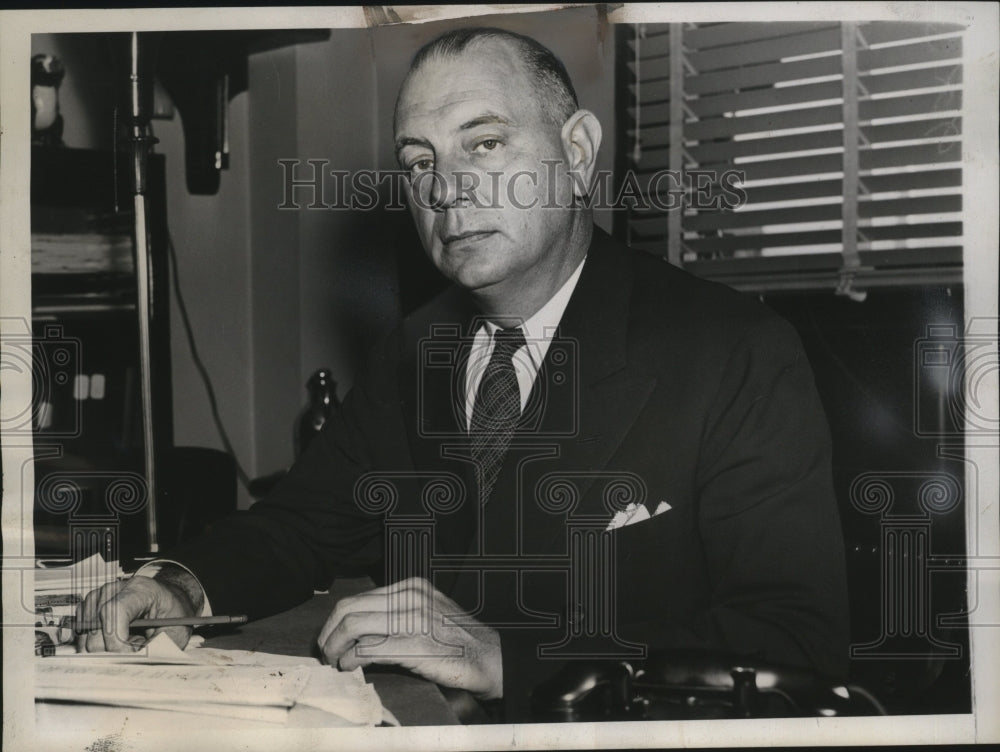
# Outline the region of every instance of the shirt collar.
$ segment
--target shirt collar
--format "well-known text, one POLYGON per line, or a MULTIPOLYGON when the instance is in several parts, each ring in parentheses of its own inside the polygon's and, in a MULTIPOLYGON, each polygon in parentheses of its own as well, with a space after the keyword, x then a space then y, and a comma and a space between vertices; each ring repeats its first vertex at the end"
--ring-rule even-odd
MULTIPOLYGON (((586 259, 586 255, 570 276, 553 296, 532 316, 521 325, 526 340, 529 344, 528 350, 536 368, 539 367, 551 340, 560 322, 581 274, 586 259), (538 347, 530 346, 536 342, 538 347)), ((487 319, 484 324, 486 334, 491 339, 500 327, 487 319)))

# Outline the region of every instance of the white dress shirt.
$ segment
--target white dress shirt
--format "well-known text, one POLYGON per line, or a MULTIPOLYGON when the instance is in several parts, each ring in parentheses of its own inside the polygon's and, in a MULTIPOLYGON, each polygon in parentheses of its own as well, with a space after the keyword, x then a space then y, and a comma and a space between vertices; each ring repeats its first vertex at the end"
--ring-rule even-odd
MULTIPOLYGON (((571 296, 576 286, 584 264, 585 257, 562 286, 545 305, 520 326, 524 334, 526 344, 517 351, 512 358, 519 386, 521 411, 523 411, 542 363, 571 296)), ((467 364, 465 378, 466 412, 467 428, 471 427, 474 403, 482 377, 492 354, 494 344, 493 335, 501 327, 487 320, 476 332, 467 364)))

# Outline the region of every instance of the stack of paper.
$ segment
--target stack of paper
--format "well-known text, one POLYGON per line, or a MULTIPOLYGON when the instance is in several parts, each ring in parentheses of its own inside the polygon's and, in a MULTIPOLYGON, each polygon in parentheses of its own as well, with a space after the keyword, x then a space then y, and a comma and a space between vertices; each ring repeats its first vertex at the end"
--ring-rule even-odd
POLYGON ((140 652, 133 654, 93 653, 36 658, 36 700, 69 702, 220 716, 278 724, 287 723, 291 709, 310 709, 328 715, 324 725, 376 725, 384 719, 384 711, 374 687, 365 683, 362 671, 341 672, 314 659, 239 651, 209 649, 193 647, 181 652, 165 634, 160 633, 140 652))
POLYGON ((91 590, 125 576, 117 561, 106 562, 100 554, 95 554, 88 558, 66 567, 34 569, 36 595, 51 594, 84 596, 91 590))
MULTIPOLYGON (((159 633, 137 653, 76 653, 71 645, 61 645, 56 655, 35 658, 36 699, 42 716, 65 715, 71 708, 126 708, 205 715, 285 725, 293 713, 308 713, 313 722, 325 725, 375 725, 391 718, 371 685, 366 684, 361 670, 343 673, 312 658, 201 648, 202 638, 194 637, 186 650, 181 651, 166 634, 159 633)), ((67 567, 35 570, 36 618, 41 620, 35 629, 49 633, 54 642, 59 642, 64 631, 57 627, 60 616, 74 614, 76 605, 90 590, 125 576, 117 562, 106 562, 98 553, 90 558, 67 567)))

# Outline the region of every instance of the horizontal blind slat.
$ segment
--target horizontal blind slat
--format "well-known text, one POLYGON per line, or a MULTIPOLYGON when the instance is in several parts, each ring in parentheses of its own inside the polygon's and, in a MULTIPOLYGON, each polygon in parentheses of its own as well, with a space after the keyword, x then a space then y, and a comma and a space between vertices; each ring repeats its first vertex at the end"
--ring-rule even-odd
POLYGON ((697 146, 687 148, 687 152, 695 162, 703 165, 726 161, 739 157, 764 155, 833 147, 842 145, 842 130, 833 130, 817 131, 809 133, 778 137, 719 142, 703 142, 697 146))
MULTIPOLYGON (((687 152, 696 163, 704 165, 727 161, 734 158, 835 147, 842 144, 842 129, 837 129, 768 138, 706 142, 687 148, 687 152)), ((961 117, 948 118, 933 118, 874 126, 865 126, 860 129, 869 142, 876 143, 922 139, 955 137, 961 134, 961 117)), ((644 139, 644 145, 651 148, 667 144, 655 144, 644 139)))
POLYGON ((841 216, 841 206, 837 204, 824 204, 769 210, 728 212, 720 211, 703 211, 696 214, 685 216, 683 222, 684 230, 697 231, 765 226, 831 220, 838 220, 841 216))
POLYGON ((899 240, 935 237, 962 236, 962 222, 937 222, 930 223, 892 225, 860 228, 861 234, 871 240, 899 240))
POLYGON ((859 103, 859 117, 863 120, 923 114, 933 114, 961 109, 962 95, 961 91, 947 91, 915 95, 906 95, 876 99, 862 99, 859 103))
MULTIPOLYGON (((745 173, 745 181, 790 177, 809 174, 819 174, 836 172, 841 169, 842 157, 840 153, 833 154, 780 158, 757 162, 734 164, 732 168, 745 173)), ((639 175, 651 175, 657 171, 667 169, 668 166, 663 149, 643 153, 638 166, 639 175)), ((890 160, 893 156, 886 156, 885 160, 890 160)))
MULTIPOLYGON (((702 72, 688 77, 685 83, 685 91, 692 94, 702 94, 727 91, 783 82, 837 74, 841 71, 841 59, 837 56, 823 57, 797 61, 763 64, 713 72, 702 72)), ((859 70, 865 73, 874 69, 962 58, 961 38, 950 38, 880 49, 867 49, 859 51, 859 70)), ((644 78, 655 77, 656 72, 647 75, 648 70, 644 68, 644 78)))
POLYGON ((696 116, 703 117, 729 112, 775 107, 834 99, 840 96, 842 88, 841 82, 838 80, 826 82, 785 87, 779 88, 771 87, 728 94, 706 96, 688 101, 687 106, 696 116))
POLYGON ((838 50, 840 45, 840 28, 836 25, 825 29, 743 44, 715 48, 701 52, 695 51, 687 53, 686 58, 696 71, 706 71, 732 67, 736 67, 763 62, 775 62, 787 57, 829 51, 838 50))
MULTIPOLYGON (((811 198, 820 198, 840 195, 842 191, 842 183, 841 179, 812 180, 808 179, 802 182, 789 183, 767 186, 759 186, 741 189, 748 195, 747 205, 811 198)), ((644 182, 644 177, 638 174, 640 195, 649 198, 652 194, 652 186, 644 182)), ((661 200, 666 201, 662 197, 667 195, 670 184, 665 178, 660 185, 661 200)))
POLYGON ((878 267, 961 264, 963 259, 963 250, 961 246, 943 246, 941 247, 921 247, 873 251, 860 251, 861 260, 864 264, 878 267))
POLYGON ((837 25, 829 22, 792 22, 782 23, 760 22, 732 22, 706 26, 702 26, 685 30, 684 37, 685 46, 691 49, 700 49, 744 43, 801 33, 821 30, 837 25))
POLYGON ((735 165, 734 167, 745 173, 745 181, 791 177, 812 174, 821 174, 839 172, 842 167, 842 153, 823 155, 786 158, 757 162, 735 165))
POLYGON ((960 32, 964 30, 965 26, 958 24, 911 22, 889 21, 875 21, 859 25, 859 30, 867 43, 873 45, 899 41, 960 32))
MULTIPOLYGON (((963 273, 960 265, 953 267, 944 266, 890 269, 870 269, 863 267, 854 273, 852 288, 858 291, 901 287, 962 285, 963 273)), ((833 292, 841 288, 842 281, 838 272, 824 272, 812 273, 800 271, 793 274, 760 275, 756 274, 734 277, 730 275, 705 275, 708 279, 730 286, 739 291, 761 294, 791 290, 795 291, 818 290, 833 292)))
MULTIPOLYGON (((791 128, 823 125, 841 122, 841 109, 839 105, 827 105, 816 107, 799 109, 789 112, 766 113, 757 115, 734 117, 716 117, 685 124, 685 136, 692 140, 702 140, 710 138, 722 138, 744 133, 755 133, 769 131, 778 131, 791 128)), ((862 102, 859 107, 866 103, 862 102)))
POLYGON ((956 141, 906 146, 890 147, 878 149, 861 149, 859 157, 861 170, 872 169, 938 163, 957 162, 961 160, 961 143, 956 141))
MULTIPOLYGON (((840 105, 825 105, 781 112, 735 117, 713 117, 686 123, 685 136, 692 140, 700 141, 712 138, 725 138, 744 133, 753 133, 825 125, 840 122, 840 105)), ((883 118, 924 115, 935 115, 941 112, 956 111, 962 108, 962 91, 944 91, 926 94, 906 95, 881 99, 862 99, 858 106, 859 116, 865 121, 883 118)), ((642 109, 643 131, 650 130, 669 119, 669 104, 642 109)), ((655 140, 669 132, 666 127, 651 137, 655 140)))
MULTIPOLYGON (((840 105, 826 105, 818 107, 798 109, 792 111, 735 117, 713 117, 690 122, 685 125, 685 135, 688 139, 699 141, 714 138, 726 138, 740 134, 773 131, 795 128, 827 125, 840 122, 840 105)), ((862 99, 859 103, 859 114, 863 121, 892 117, 928 115, 932 116, 942 112, 961 110, 962 91, 945 91, 943 92, 874 99, 862 99)), ((648 120, 649 114, 643 109, 643 132, 649 127, 650 133, 657 123, 648 120)), ((658 105, 657 107, 669 111, 669 106, 658 105)), ((666 116, 658 111, 661 123, 666 116)), ((667 133, 669 129, 663 128, 661 133, 667 133)))
POLYGON ((867 140, 872 143, 879 143, 920 139, 955 137, 961 134, 962 118, 957 117, 932 118, 873 126, 862 126, 861 131, 867 140))
POLYGON ((962 183, 961 169, 954 168, 914 172, 903 172, 891 174, 862 176, 861 181, 870 193, 879 193, 918 189, 925 189, 953 187, 960 187, 962 183))
POLYGON ((826 57, 781 63, 771 63, 713 72, 701 73, 685 78, 685 92, 693 94, 703 94, 741 89, 787 81, 797 80, 841 73, 841 59, 835 55, 826 57))
POLYGON ((755 250, 759 249, 839 243, 841 238, 840 228, 833 230, 821 230, 718 237, 695 240, 684 240, 685 245, 695 252, 717 252, 739 250, 755 250))
MULTIPOLYGON (((961 169, 953 168, 868 176, 862 177, 862 183, 869 193, 885 193, 909 190, 919 190, 962 187, 961 169)), ((747 205, 802 199, 818 198, 841 195, 843 182, 839 179, 812 180, 768 186, 756 186, 743 189, 747 195, 747 205)))
POLYGON ((773 273, 800 270, 837 270, 842 264, 842 254, 828 252, 793 256, 746 257, 693 260, 684 267, 698 275, 728 274, 773 273))
MULTIPOLYGON (((825 252, 790 256, 736 257, 713 259, 698 259, 685 264, 685 268, 701 276, 709 276, 721 274, 738 275, 764 274, 786 272, 827 270, 836 272, 842 264, 842 254, 825 252)), ((859 251, 861 265, 878 268, 885 268, 915 266, 942 266, 962 264, 962 248, 958 246, 897 249, 882 251, 859 251)))
MULTIPOLYGON (((639 40, 638 44, 640 60, 644 62, 646 58, 655 57, 660 57, 669 55, 670 46, 669 41, 669 33, 664 35, 648 36, 639 40)), ((633 39, 630 44, 632 46, 634 55, 635 43, 633 39)))
POLYGON ((960 36, 883 48, 858 50, 858 71, 869 71, 875 69, 953 59, 962 59, 962 45, 960 36))
POLYGON ((858 204, 859 217, 868 218, 894 216, 906 216, 931 213, 947 213, 960 212, 962 208, 962 196, 958 193, 911 198, 894 199, 860 200, 858 204))
MULTIPOLYGON (((656 124, 665 124, 669 123, 669 115, 670 111, 669 102, 664 102, 641 108, 641 121, 645 129, 656 124)), ((628 115, 635 123, 635 113, 633 108, 630 108, 628 115)))
POLYGON ((914 89, 962 84, 962 65, 946 65, 901 72, 880 74, 868 74, 859 76, 859 81, 870 94, 908 91, 914 89))
POLYGON ((818 198, 841 195, 843 190, 842 179, 832 179, 818 180, 812 179, 802 182, 789 183, 769 186, 761 186, 745 188, 748 204, 755 204, 811 198, 818 198))
MULTIPOLYGON (((685 216, 683 222, 684 229, 688 231, 758 227, 841 219, 841 204, 825 204, 752 211, 745 210, 733 212, 714 210, 685 216)), ((913 198, 859 201, 858 214, 861 218, 916 215, 920 214, 960 212, 962 205, 962 195, 954 194, 913 198)))
POLYGON ((659 103, 668 102, 670 97, 670 89, 671 85, 669 80, 664 80, 651 83, 645 83, 636 90, 633 86, 633 97, 638 93, 639 100, 638 105, 643 108, 659 103))

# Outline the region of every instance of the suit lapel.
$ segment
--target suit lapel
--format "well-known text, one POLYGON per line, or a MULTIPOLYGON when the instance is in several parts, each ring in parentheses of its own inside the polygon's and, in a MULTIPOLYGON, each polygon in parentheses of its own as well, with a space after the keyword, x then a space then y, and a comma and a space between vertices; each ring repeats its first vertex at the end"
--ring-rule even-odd
MULTIPOLYGON (((464 496, 462 504, 453 511, 435 513, 435 551, 439 554, 463 554, 477 523, 477 491, 471 464, 461 459, 467 448, 467 439, 464 421, 464 363, 467 359, 471 338, 469 329, 476 310, 461 289, 453 288, 422 315, 408 322, 404 340, 406 349, 400 362, 399 385, 409 445, 415 469, 420 473, 434 474, 451 473, 460 479, 464 496)), ((401 513, 422 516, 428 514, 418 493, 401 501, 401 513)))
POLYGON ((523 496, 525 545, 543 551, 551 549, 553 542, 565 533, 566 516, 547 512, 538 507, 546 491, 546 482, 561 477, 574 485, 579 501, 572 513, 574 518, 588 517, 608 521, 612 514, 605 505, 602 489, 621 468, 611 468, 606 476, 601 474, 643 409, 655 385, 656 377, 629 362, 627 353, 632 276, 627 250, 596 228, 585 267, 540 372, 533 391, 543 391, 545 413, 540 434, 552 436, 558 451, 558 459, 525 465, 520 485, 523 496))

